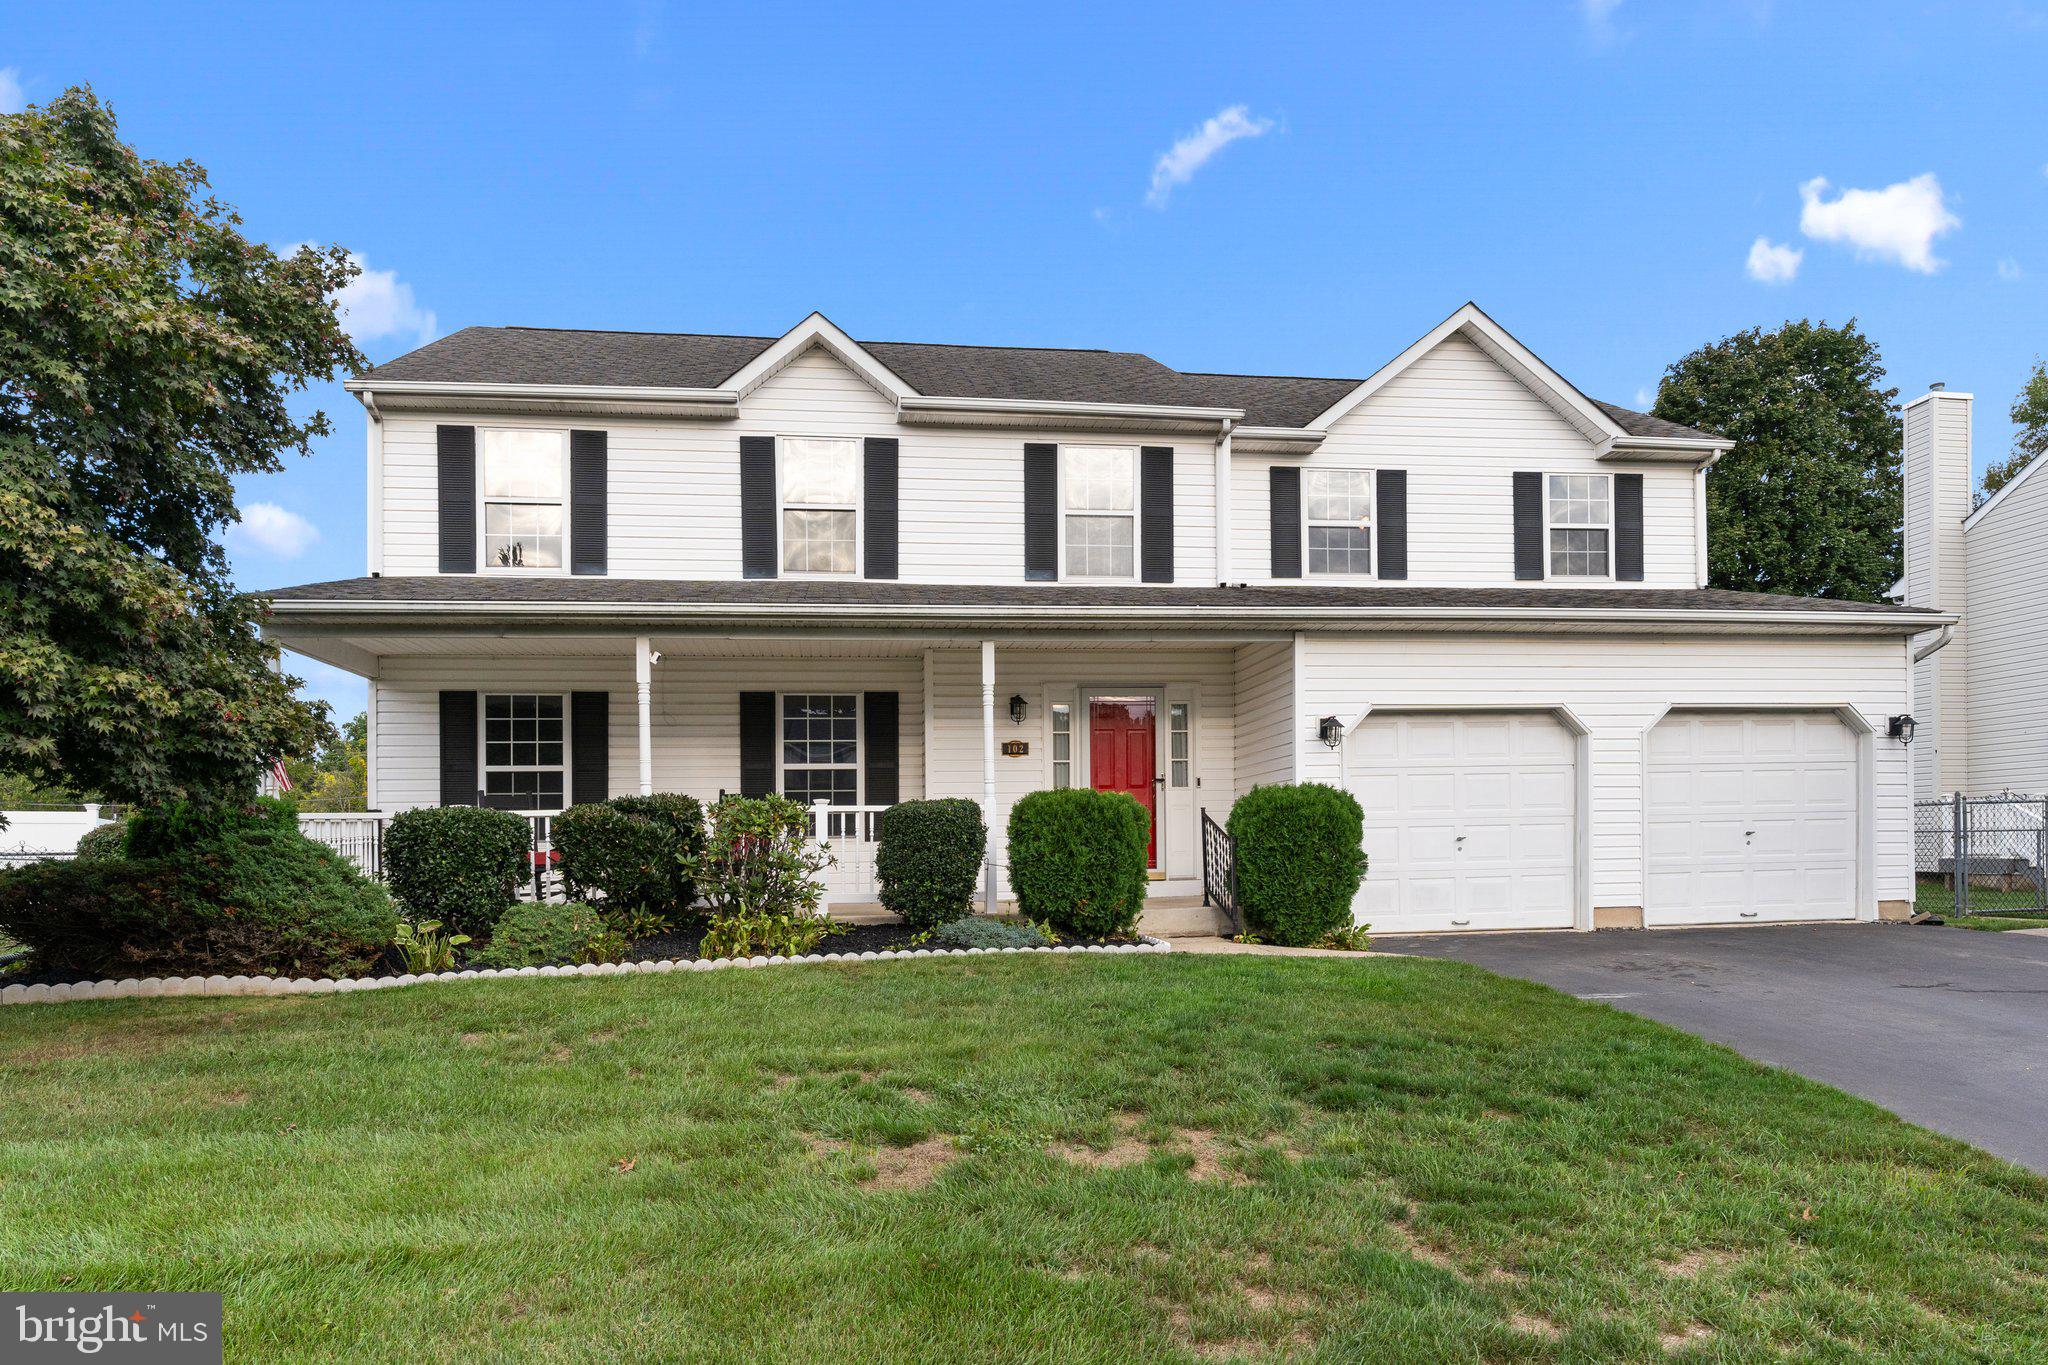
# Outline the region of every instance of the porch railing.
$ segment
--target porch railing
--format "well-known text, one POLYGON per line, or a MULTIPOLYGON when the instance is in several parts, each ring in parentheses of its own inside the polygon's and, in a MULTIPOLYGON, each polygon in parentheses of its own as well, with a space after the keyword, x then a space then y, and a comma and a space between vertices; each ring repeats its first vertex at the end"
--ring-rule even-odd
POLYGON ((1243 933, 1243 923, 1238 901, 1235 839, 1203 809, 1201 813, 1203 852, 1203 902, 1224 910, 1235 933, 1243 933))
MULTIPOLYGON (((298 816, 301 832, 339 852, 366 875, 381 881, 385 874, 383 839, 391 817, 377 812, 303 812, 298 816)), ((561 900, 563 892, 552 849, 551 828, 555 811, 513 811, 529 822, 531 846, 528 865, 518 885, 518 894, 526 900, 561 900)))
POLYGON ((812 842, 825 845, 833 860, 823 873, 828 901, 873 902, 880 896, 875 867, 881 813, 889 807, 882 805, 843 806, 816 802, 811 809, 809 832, 812 842))

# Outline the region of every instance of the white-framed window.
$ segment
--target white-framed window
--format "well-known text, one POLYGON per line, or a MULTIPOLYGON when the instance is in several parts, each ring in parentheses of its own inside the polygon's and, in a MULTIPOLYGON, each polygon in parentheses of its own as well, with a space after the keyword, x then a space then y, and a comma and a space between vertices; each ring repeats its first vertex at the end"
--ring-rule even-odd
POLYGON ((1546 479, 1548 573, 1552 577, 1579 578, 1605 578, 1611 575, 1613 509, 1611 476, 1606 474, 1550 474, 1546 479))
POLYGON ((1308 574, 1366 576, 1373 574, 1372 547, 1373 475, 1368 470, 1310 468, 1305 472, 1304 507, 1308 574))
POLYGON ((781 572, 792 575, 854 575, 858 569, 858 527, 861 466, 858 441, 843 438, 785 437, 779 438, 781 572))
POLYGON ((1073 747, 1073 707, 1069 702, 1055 702, 1050 705, 1052 785, 1054 789, 1066 789, 1072 787, 1073 747))
POLYGON ((1191 780, 1191 708, 1187 701, 1175 701, 1168 704, 1169 770, 1169 783, 1172 788, 1187 788, 1191 780))
POLYGON ((782 793, 789 798, 807 805, 819 802, 847 806, 859 804, 859 701, 858 694, 792 693, 780 697, 782 793))
POLYGON ((565 700, 563 694, 485 694, 483 698, 483 804, 501 809, 554 811, 564 807, 566 763, 565 700))
POLYGON ((1133 579, 1136 575, 1138 450, 1133 446, 1065 446, 1061 447, 1062 527, 1064 543, 1064 577, 1071 579, 1133 579))
POLYGON ((563 567, 566 539, 567 432, 557 430, 483 428, 481 432, 481 522, 484 569, 559 571, 563 567))

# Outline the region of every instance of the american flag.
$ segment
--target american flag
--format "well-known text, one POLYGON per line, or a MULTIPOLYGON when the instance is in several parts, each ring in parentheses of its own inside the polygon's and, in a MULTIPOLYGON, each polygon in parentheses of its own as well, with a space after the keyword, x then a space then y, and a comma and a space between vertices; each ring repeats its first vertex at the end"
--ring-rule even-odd
POLYGON ((293 785, 282 758, 274 759, 270 771, 270 775, 277 789, 282 792, 293 790, 293 785))

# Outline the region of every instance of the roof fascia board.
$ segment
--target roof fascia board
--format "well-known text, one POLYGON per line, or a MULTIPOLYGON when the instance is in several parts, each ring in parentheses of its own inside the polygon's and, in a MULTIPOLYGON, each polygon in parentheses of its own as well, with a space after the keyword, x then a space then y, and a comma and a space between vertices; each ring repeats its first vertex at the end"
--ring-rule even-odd
POLYGON ((1596 444, 1627 436, 1613 420, 1473 303, 1468 302, 1354 388, 1310 423, 1310 428, 1323 433, 1455 333, 1465 335, 1533 393, 1545 401, 1596 444))
POLYGON ((425 397, 529 399, 551 401, 636 401, 731 405, 738 402, 740 394, 731 388, 703 389, 642 386, 607 386, 471 382, 378 380, 361 378, 344 381, 344 390, 356 394, 416 395, 425 397))
POLYGON ((768 348, 724 380, 724 387, 733 390, 741 400, 813 346, 823 347, 885 397, 896 400, 915 394, 915 390, 821 313, 813 312, 768 348))
POLYGON ((975 412, 1013 415, 1141 418, 1222 423, 1233 422, 1243 416, 1243 410, 1191 406, 984 398, 964 396, 935 396, 911 394, 898 398, 898 412, 975 412))

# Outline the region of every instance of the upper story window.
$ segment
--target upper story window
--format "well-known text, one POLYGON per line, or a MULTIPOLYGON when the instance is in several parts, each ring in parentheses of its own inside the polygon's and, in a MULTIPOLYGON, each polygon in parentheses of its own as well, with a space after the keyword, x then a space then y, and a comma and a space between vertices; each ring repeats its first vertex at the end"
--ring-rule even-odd
POLYGON ((1547 477, 1548 572, 1551 577, 1604 578, 1611 576, 1610 560, 1613 523, 1612 477, 1605 474, 1552 474, 1547 477))
POLYGON ((1304 501, 1308 573, 1312 575, 1372 575, 1372 472, 1352 469, 1308 469, 1305 476, 1306 487, 1304 501))
POLYGON ((859 502, 860 457, 857 442, 851 439, 786 437, 780 439, 782 569, 783 573, 851 575, 857 571, 857 525, 859 502))
POLYGON ((567 445, 566 433, 559 431, 507 429, 485 429, 482 433, 482 509, 484 564, 487 568, 530 569, 559 569, 563 566, 567 445))
POLYGON ((1061 448, 1065 577, 1074 578, 1129 579, 1135 577, 1137 546, 1137 449, 1130 446, 1069 446, 1061 448))

